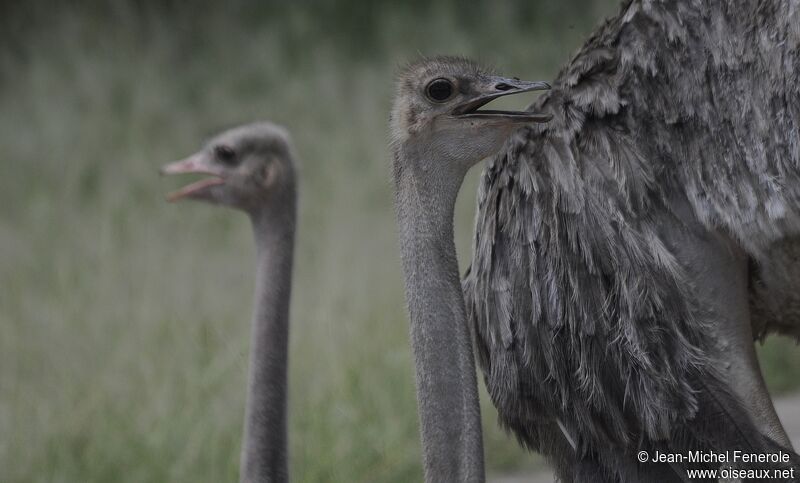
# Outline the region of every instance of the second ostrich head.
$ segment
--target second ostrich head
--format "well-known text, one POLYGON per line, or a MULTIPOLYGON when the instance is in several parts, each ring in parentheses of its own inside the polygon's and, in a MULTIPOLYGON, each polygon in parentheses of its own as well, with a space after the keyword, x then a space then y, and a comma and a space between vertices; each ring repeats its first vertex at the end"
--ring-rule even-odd
POLYGON ((161 170, 162 174, 203 174, 209 176, 169 194, 168 200, 194 199, 232 207, 253 214, 268 206, 278 204, 295 196, 295 171, 288 133, 281 127, 265 121, 233 128, 214 137, 198 152, 182 160, 165 165, 161 170))
POLYGON ((492 100, 508 95, 550 88, 548 84, 498 76, 463 58, 438 57, 417 62, 404 70, 399 76, 391 117, 391 125, 396 211, 410 322, 410 329, 416 374, 418 407, 426 481, 449 481, 484 482, 484 471, 481 420, 473 354, 460 281, 453 235, 453 213, 457 195, 465 173, 477 162, 498 152, 515 129, 527 123, 548 121, 551 116, 529 112, 480 109, 492 100))
POLYGON ((497 152, 514 129, 526 123, 549 121, 550 115, 532 112, 480 109, 491 101, 504 96, 551 88, 546 82, 528 81, 495 75, 470 60, 456 57, 435 57, 412 64, 402 71, 398 77, 391 117, 392 144, 395 152, 406 151, 406 159, 423 159, 435 163, 451 163, 468 168, 481 160, 497 152))

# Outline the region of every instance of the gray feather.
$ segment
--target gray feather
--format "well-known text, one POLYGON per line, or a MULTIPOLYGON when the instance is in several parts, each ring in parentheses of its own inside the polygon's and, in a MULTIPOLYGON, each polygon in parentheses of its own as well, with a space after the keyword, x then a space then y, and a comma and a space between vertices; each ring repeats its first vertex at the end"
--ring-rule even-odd
MULTIPOLYGON (((479 361, 502 424, 512 430, 526 446, 551 454, 557 468, 560 457, 553 420, 562 420, 577 437, 578 454, 598 463, 610 480, 639 481, 645 469, 620 463, 634 448, 674 441, 715 403, 709 399, 708 387, 722 387, 708 357, 713 344, 704 331, 711 318, 692 291, 692 282, 662 236, 665 226, 679 229, 684 223, 673 204, 686 202, 705 228, 730 234, 753 259, 757 269, 765 266, 781 242, 800 233, 800 6, 790 1, 675 2, 642 0, 628 2, 592 36, 531 110, 553 114, 552 122, 518 131, 505 150, 487 164, 480 186, 473 263, 464 281, 467 309, 473 325, 479 361)), ((754 304, 763 307, 763 326, 782 327, 775 305, 754 289, 754 304)), ((703 425, 708 432, 686 440, 716 448, 730 442, 727 436, 703 425)), ((564 479, 576 478, 579 468, 559 468, 564 479)), ((734 397, 722 392, 723 407, 739 407, 734 397)), ((761 277, 762 285, 778 286, 782 276, 761 277)), ((756 431, 742 410, 741 431, 756 431)))

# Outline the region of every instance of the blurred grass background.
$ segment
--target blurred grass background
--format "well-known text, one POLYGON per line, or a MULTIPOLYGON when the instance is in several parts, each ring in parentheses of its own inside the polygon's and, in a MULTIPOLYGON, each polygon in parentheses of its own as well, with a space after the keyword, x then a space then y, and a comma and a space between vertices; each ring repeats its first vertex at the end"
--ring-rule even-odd
MULTIPOLYGON (((32 2, 0 5, 0 482, 217 482, 237 479, 253 280, 251 233, 245 216, 198 204, 166 205, 162 194, 184 181, 158 179, 157 166, 195 151, 204 138, 228 126, 268 118, 291 129, 302 161, 300 224, 292 310, 290 417, 291 464, 293 481, 402 482, 421 480, 413 379, 389 185, 386 123, 395 66, 423 54, 464 54, 487 61, 506 73, 532 79, 551 79, 596 24, 618 8, 615 0, 457 2, 453 0, 404 2, 375 1, 261 2, 158 2, 116 0, 78 4, 32 2)), ((484 397, 486 453, 490 472, 516 470, 538 464, 495 426, 495 411, 484 397)), ((798 385, 800 354, 791 342, 770 340, 760 352, 772 389, 779 392, 798 385)), ((463 188, 457 215, 457 243, 464 268, 470 251, 476 168, 463 188)))

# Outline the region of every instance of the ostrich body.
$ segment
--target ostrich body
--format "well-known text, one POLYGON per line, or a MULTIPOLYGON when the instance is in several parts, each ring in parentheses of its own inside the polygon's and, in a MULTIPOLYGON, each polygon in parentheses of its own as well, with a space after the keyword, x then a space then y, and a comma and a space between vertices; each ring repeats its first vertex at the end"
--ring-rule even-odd
POLYGON ((212 176, 187 186, 169 196, 170 201, 186 198, 206 201, 238 209, 249 215, 252 223, 256 248, 256 267, 255 304, 251 333, 251 349, 243 444, 241 458, 240 481, 250 483, 288 481, 287 454, 286 407, 289 312, 296 212, 296 181, 292 149, 285 129, 270 123, 256 123, 229 130, 212 139, 202 150, 186 159, 165 166, 161 171, 166 174, 200 173, 212 176))
POLYGON ((618 16, 607 21, 570 62, 534 109, 554 115, 551 123, 519 131, 487 167, 480 190, 473 263, 465 282, 468 312, 477 335, 478 357, 487 374, 487 384, 504 423, 527 445, 545 451, 542 436, 523 428, 536 427, 537 414, 554 411, 577 437, 580 452, 590 454, 602 446, 622 448, 641 437, 652 442, 675 439, 674 430, 689 426, 717 438, 720 425, 703 429, 704 411, 721 395, 720 379, 743 401, 761 432, 790 447, 766 392, 752 345, 753 336, 774 329, 800 335, 800 325, 789 301, 798 299, 800 261, 790 255, 800 224, 800 88, 797 81, 800 70, 800 11, 795 3, 775 0, 759 2, 627 2, 618 16), (751 320, 748 297, 758 318, 751 320))
POLYGON ((400 77, 392 115, 396 203, 415 356, 426 480, 481 480, 482 474, 479 425, 466 322, 471 321, 480 367, 503 426, 511 430, 524 446, 544 453, 564 481, 683 481, 687 465, 636 462, 638 450, 685 453, 689 450, 787 452, 796 473, 800 467, 774 412, 753 352, 753 326, 800 332, 774 300, 764 301, 758 283, 791 297, 797 291, 780 283, 793 277, 791 268, 770 264, 770 253, 791 258, 790 242, 800 227, 800 96, 797 83, 800 12, 791 2, 633 2, 600 28, 531 109, 553 120, 517 130, 501 151, 503 134, 513 123, 477 126, 461 116, 465 82, 486 76, 475 64, 455 59, 432 59, 410 66, 400 77), (458 275, 452 237, 452 206, 465 172, 482 158, 498 153, 486 168, 480 189, 473 262, 463 282, 466 305, 457 297, 458 275), (443 103, 431 100, 428 90, 440 77, 451 82, 457 95, 443 103), (752 323, 747 299, 766 319, 752 323))

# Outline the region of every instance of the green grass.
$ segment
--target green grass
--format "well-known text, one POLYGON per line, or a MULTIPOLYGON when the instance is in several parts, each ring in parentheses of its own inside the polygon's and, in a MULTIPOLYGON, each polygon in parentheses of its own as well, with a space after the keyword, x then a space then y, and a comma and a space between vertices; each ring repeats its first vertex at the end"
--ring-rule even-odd
MULTIPOLYGON (((31 5, 0 13, 0 350, 0 482, 216 482, 236 479, 243 412, 248 329, 253 285, 251 233, 244 216, 198 204, 166 205, 162 195, 179 182, 157 178, 158 165, 194 151, 205 137, 225 127, 257 119, 271 119, 291 129, 301 160, 301 215, 292 311, 290 417, 291 467, 294 481, 419 481, 421 473, 413 379, 389 185, 386 124, 393 72, 398 64, 423 54, 458 53, 488 60, 505 72, 528 78, 551 78, 599 18, 616 10, 613 0, 562 3, 484 2, 468 10, 453 1, 421 2, 401 8, 389 3, 325 2, 294 8, 243 2, 202 2, 190 10, 168 1, 157 7, 119 0, 73 10, 31 5)), ((484 400, 488 467, 495 472, 537 464, 496 427, 494 409, 484 400)), ((765 365, 776 388, 787 388, 800 369, 796 349, 770 344, 765 365)), ((457 213, 458 248, 464 263, 469 255, 477 169, 463 190, 457 213)))

